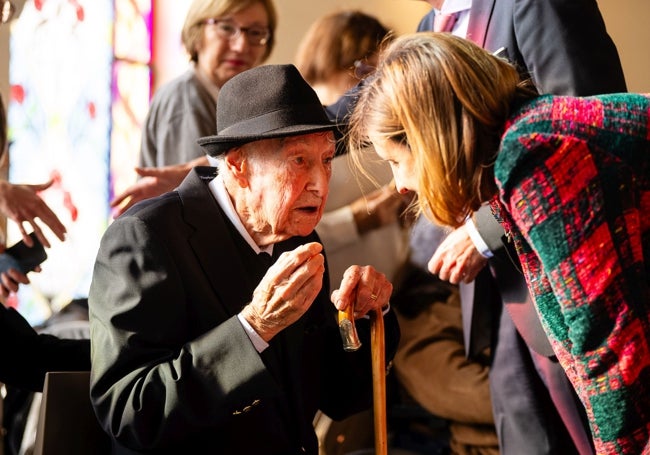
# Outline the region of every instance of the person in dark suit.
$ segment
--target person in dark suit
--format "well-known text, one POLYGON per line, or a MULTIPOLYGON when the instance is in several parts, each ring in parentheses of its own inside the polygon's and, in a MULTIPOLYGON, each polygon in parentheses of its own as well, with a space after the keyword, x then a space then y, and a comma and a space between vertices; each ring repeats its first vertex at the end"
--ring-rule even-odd
MULTIPOLYGON (((567 454, 572 443, 578 453, 593 453, 584 411, 554 354, 539 321, 516 255, 487 205, 464 225, 453 232, 443 240, 429 263, 429 270, 443 279, 460 284, 465 339, 468 352, 472 357, 489 345, 493 353, 490 376, 491 392, 497 428, 504 453, 533 453, 557 453, 561 448, 567 454)), ((568 2, 557 0, 543 1, 487 0, 472 2, 467 12, 465 37, 491 52, 496 52, 516 65, 521 73, 531 77, 540 93, 583 96, 626 91, 626 84, 617 50, 607 31, 596 2, 592 0, 568 2)), ((418 31, 433 30, 436 13, 449 12, 444 1, 430 1, 434 9, 420 21, 418 31)))
POLYGON ((177 190, 137 204, 113 222, 103 236, 94 269, 89 298, 92 351, 91 400, 100 423, 113 440, 113 453, 203 453, 205 449, 224 454, 318 454, 318 445, 312 422, 318 408, 337 420, 372 406, 372 383, 368 312, 384 312, 387 361, 391 359, 399 339, 399 327, 387 304, 393 287, 383 274, 368 266, 350 266, 339 287, 330 294, 324 252, 314 229, 324 209, 335 146, 332 125, 315 94, 293 65, 266 65, 247 70, 225 83, 218 98, 217 135, 197 139, 217 166, 193 169, 177 190), (344 351, 335 311, 347 310, 353 304, 362 347, 354 352, 344 351))

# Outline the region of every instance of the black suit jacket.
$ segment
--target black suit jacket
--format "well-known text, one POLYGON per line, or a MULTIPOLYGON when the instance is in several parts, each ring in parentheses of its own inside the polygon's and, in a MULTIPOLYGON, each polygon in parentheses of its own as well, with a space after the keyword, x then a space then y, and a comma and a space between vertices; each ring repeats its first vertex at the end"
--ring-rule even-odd
MULTIPOLYGON (((503 55, 519 68, 520 72, 531 77, 541 93, 584 96, 602 93, 623 92, 627 90, 622 68, 616 48, 607 31, 596 1, 592 0, 473 0, 466 37, 492 53, 504 48, 503 55)), ((477 229, 495 255, 490 261, 492 272, 496 277, 501 296, 519 332, 530 347, 542 355, 551 356, 553 352, 541 326, 515 255, 507 251, 508 245, 501 227, 486 206, 477 215, 477 229)), ((484 289, 474 290, 475 282, 460 285, 466 349, 470 355, 479 353, 490 341, 492 335, 486 332, 485 319, 489 320, 494 309, 486 305, 474 306, 474 295, 482 295, 484 289)), ((433 30, 433 18, 435 14, 433 10, 420 21, 418 31, 433 30)))
MULTIPOLYGON (((116 220, 102 237, 89 297, 92 349, 91 399, 102 426, 115 440, 115 453, 202 453, 205 449, 224 454, 256 454, 317 453, 317 442, 311 422, 318 408, 336 420, 372 405, 371 365, 368 338, 359 352, 345 353, 335 321, 335 310, 328 297, 327 277, 317 300, 300 320, 271 340, 270 347, 259 355, 235 315, 251 300, 253 291, 266 269, 233 228, 208 189, 207 182, 217 174, 214 168, 195 168, 176 191, 140 203, 116 220)), ((392 358, 398 339, 398 328, 393 314, 386 316, 387 359, 392 358)), ((303 243, 319 240, 314 232, 306 237, 296 237, 274 245, 274 257, 303 243)), ((361 322, 358 328, 366 338, 368 330, 361 322)))

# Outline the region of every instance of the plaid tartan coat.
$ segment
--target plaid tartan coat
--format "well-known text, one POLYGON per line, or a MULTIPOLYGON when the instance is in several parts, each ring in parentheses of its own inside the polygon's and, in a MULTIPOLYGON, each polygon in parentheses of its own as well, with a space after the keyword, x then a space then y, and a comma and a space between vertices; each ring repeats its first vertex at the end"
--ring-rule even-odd
POLYGON ((598 453, 642 454, 650 451, 650 95, 615 94, 581 98, 542 96, 521 106, 507 123, 494 169, 500 195, 491 202, 493 211, 517 249, 528 285, 548 336, 561 363, 586 408, 598 453))

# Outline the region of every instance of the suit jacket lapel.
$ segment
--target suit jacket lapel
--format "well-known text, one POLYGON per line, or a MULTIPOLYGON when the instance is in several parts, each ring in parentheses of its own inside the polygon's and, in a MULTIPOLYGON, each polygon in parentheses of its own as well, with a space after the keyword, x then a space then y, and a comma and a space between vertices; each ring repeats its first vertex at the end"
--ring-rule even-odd
POLYGON ((471 7, 467 35, 466 37, 481 47, 485 48, 485 40, 489 22, 490 22, 493 11, 495 0, 474 0, 471 7))
POLYGON ((214 242, 214 238, 226 239, 231 237, 231 232, 226 223, 228 222, 210 191, 207 183, 216 176, 216 169, 209 167, 197 167, 191 171, 178 188, 178 192, 184 208, 184 218, 186 223, 194 229, 194 233, 188 238, 188 242, 219 300, 226 306, 229 314, 233 315, 238 313, 243 305, 250 299, 250 294, 257 283, 253 283, 235 243, 226 241, 214 242))

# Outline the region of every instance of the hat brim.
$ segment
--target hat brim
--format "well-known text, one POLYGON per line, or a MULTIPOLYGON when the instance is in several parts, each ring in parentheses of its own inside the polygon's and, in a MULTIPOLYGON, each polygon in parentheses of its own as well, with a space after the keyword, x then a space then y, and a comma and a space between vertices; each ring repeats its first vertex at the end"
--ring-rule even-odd
POLYGON ((234 147, 240 146, 250 142, 261 140, 301 135, 327 131, 334 131, 338 128, 334 123, 316 125, 312 124, 304 125, 294 125, 270 131, 260 134, 241 134, 236 136, 220 135, 207 136, 199 138, 197 142, 209 155, 216 156, 224 153, 234 147))

